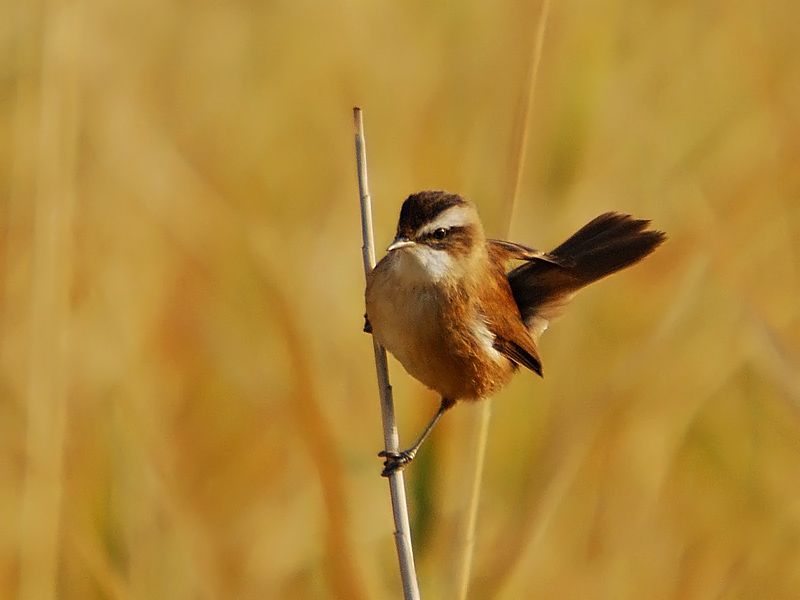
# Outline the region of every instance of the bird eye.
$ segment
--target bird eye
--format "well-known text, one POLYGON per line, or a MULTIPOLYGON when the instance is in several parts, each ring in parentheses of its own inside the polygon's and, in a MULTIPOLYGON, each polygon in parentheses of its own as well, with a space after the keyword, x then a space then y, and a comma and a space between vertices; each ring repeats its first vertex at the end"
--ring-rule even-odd
POLYGON ((434 239, 438 240, 442 240, 447 236, 448 230, 445 228, 437 228, 432 234, 434 239))

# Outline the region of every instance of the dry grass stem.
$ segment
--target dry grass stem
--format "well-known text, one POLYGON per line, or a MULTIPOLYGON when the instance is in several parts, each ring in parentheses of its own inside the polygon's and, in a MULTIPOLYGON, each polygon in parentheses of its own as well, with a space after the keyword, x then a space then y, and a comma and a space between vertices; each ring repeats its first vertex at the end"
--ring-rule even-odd
POLYGON ((58 571, 61 549, 64 454, 67 425, 67 400, 69 377, 70 292, 72 273, 73 208, 75 201, 75 178, 78 117, 77 98, 77 47, 65 42, 63 32, 66 7, 60 6, 47 11, 43 36, 35 213, 33 240, 33 272, 31 292, 27 404, 26 458, 19 546, 20 582, 19 599, 24 600, 46 600, 58 597, 58 571))
POLYGON ((474 451, 469 461, 474 465, 469 492, 469 500, 466 506, 460 531, 463 537, 459 540, 461 548, 461 556, 457 564, 458 570, 455 580, 458 586, 456 597, 462 600, 466 598, 469 590, 470 576, 473 559, 475 543, 475 535, 481 487, 491 417, 491 403, 488 399, 481 403, 479 416, 476 420, 477 431, 474 437, 475 443, 471 445, 474 451))
MULTIPOLYGON (((474 542, 478 508, 480 501, 480 492, 491 418, 491 399, 486 399, 481 404, 477 427, 478 434, 471 459, 471 480, 469 488, 469 500, 463 516, 461 529, 463 533, 456 581, 457 597, 463 600, 467 597, 474 553, 474 542)), ((529 65, 525 88, 525 99, 522 103, 518 124, 515 151, 516 162, 513 171, 513 186, 509 197, 504 232, 506 236, 510 235, 515 208, 517 203, 524 169, 530 117, 534 101, 536 85, 549 13, 549 0, 543 0, 529 65)))
MULTIPOLYGON (((388 476, 395 529, 395 540, 399 563, 404 595, 405 600, 420 598, 414 562, 410 528, 403 474, 400 469, 388 476)), ((356 107, 352 110, 354 114, 356 157, 357 161, 363 243, 362 250, 365 276, 373 269, 376 263, 372 225, 371 204, 368 181, 365 140, 361 108, 356 107)), ((385 447, 388 452, 397 452, 399 448, 399 437, 395 423, 392 393, 389 380, 386 353, 383 347, 373 338, 373 346, 380 398, 385 447)))
POLYGON ((550 0, 542 0, 541 9, 524 88, 526 93, 518 114, 514 150, 512 154, 515 160, 514 167, 512 171, 513 182, 508 197, 508 208, 506 212, 506 219, 503 231, 506 235, 510 235, 521 186, 527 154, 530 120, 534 105, 536 84, 538 77, 550 7, 550 0))

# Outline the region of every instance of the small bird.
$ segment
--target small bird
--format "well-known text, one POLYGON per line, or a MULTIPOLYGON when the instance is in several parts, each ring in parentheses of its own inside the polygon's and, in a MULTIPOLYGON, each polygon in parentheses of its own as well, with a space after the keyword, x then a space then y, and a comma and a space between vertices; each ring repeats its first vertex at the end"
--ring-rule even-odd
POLYGON ((395 356, 409 374, 442 396, 440 407, 415 443, 405 451, 378 453, 384 459, 383 477, 409 464, 444 413, 459 401, 473 401, 489 397, 506 384, 521 365, 542 376, 542 363, 536 346, 541 334, 580 288, 633 264, 650 254, 667 238, 663 232, 647 229, 650 222, 610 211, 597 217, 548 254, 508 241, 487 239, 474 204, 458 195, 441 191, 424 191, 409 196, 402 205, 395 240, 389 245, 386 255, 367 276, 365 331, 373 334, 379 343, 395 356), (514 259, 524 262, 509 272, 506 265, 514 259))

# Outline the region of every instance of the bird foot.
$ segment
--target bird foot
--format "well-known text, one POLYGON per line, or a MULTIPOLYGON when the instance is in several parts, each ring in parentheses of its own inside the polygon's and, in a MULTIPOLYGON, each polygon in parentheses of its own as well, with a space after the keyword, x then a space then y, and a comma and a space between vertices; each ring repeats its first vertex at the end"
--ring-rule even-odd
POLYGON ((378 456, 386 459, 384 462, 384 467, 380 476, 387 477, 396 471, 404 469, 414 458, 416 454, 416 449, 409 449, 398 452, 393 452, 385 450, 378 453, 378 456))

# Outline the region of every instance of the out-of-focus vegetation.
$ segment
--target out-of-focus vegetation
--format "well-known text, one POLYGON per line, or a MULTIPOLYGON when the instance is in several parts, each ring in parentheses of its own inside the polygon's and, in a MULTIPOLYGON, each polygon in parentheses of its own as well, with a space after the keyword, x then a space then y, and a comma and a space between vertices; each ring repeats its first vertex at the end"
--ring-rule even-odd
MULTIPOLYGON (((364 107, 378 244, 388 243, 402 198, 426 187, 458 191, 477 201, 489 232, 499 236, 513 179, 514 147, 539 2, 207 2, 55 0, 5 3, 0 8, 0 344, 0 597, 32 599, 386 598, 399 596, 388 494, 376 454, 382 439, 370 341, 362 332, 363 282, 351 118, 352 104, 364 107)), ((550 248, 597 213, 613 209, 651 218, 671 239, 646 263, 585 290, 542 340, 546 380, 523 373, 495 400, 475 549, 472 598, 797 598, 800 593, 800 36, 800 5, 792 1, 554 2, 550 14, 512 240, 550 248)), ((407 475, 422 595, 438 599, 451 594, 458 523, 467 492, 463 478, 477 407, 461 406, 448 415, 407 475)), ((409 442, 439 401, 391 363, 401 436, 409 442)))

